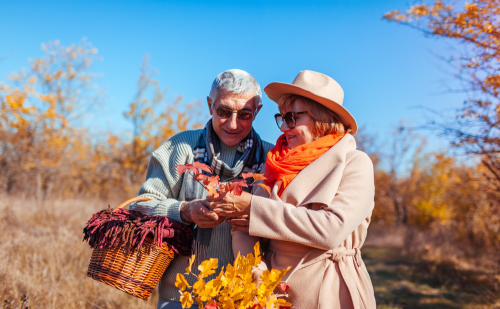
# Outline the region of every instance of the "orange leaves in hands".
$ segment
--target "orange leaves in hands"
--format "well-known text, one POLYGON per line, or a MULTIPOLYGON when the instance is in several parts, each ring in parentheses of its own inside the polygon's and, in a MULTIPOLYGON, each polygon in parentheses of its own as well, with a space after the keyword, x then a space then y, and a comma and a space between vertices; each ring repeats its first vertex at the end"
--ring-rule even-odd
MULTIPOLYGON (((256 181, 267 180, 263 175, 255 173, 242 173, 243 179, 239 179, 229 182, 229 184, 221 184, 220 179, 218 175, 212 176, 208 176, 198 172, 198 169, 209 173, 213 172, 210 167, 202 163, 194 162, 193 164, 177 165, 172 169, 176 168, 179 175, 183 173, 191 171, 194 175, 194 179, 200 183, 209 193, 216 200, 222 193, 231 192, 236 195, 240 196, 243 191, 242 187, 249 187, 245 179, 246 178, 253 178, 254 182, 250 185, 254 185, 256 181)), ((262 183, 256 183, 263 188, 270 194, 270 188, 262 183)))

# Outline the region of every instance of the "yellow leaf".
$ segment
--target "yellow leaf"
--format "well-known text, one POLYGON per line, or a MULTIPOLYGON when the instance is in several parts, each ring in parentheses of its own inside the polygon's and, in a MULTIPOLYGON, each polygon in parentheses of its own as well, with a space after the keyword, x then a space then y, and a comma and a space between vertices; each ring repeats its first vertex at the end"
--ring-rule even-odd
POLYGON ((204 308, 203 303, 200 297, 195 297, 196 302, 198 303, 198 307, 199 309, 203 309, 204 308))
POLYGON ((198 274, 198 279, 204 278, 210 275, 215 273, 215 269, 218 268, 218 259, 212 258, 210 258, 210 260, 203 261, 198 267, 198 269, 200 272, 199 276, 198 274))
POLYGON ((191 288, 190 287, 187 281, 183 275, 179 273, 178 273, 176 277, 176 279, 175 286, 181 290, 182 291, 183 291, 187 288, 191 288))
POLYGON ((258 266, 261 262, 260 246, 260 242, 257 242, 254 247, 255 257, 254 266, 258 266))
POLYGON ((190 308, 193 304, 194 302, 191 293, 187 292, 185 292, 181 295, 180 299, 182 307, 183 308, 190 308))
POLYGON ((202 294, 205 288, 206 283, 205 280, 201 279, 202 280, 198 280, 195 284, 194 282, 193 288, 193 292, 199 295, 202 294))
POLYGON ((189 274, 191 273, 191 268, 195 260, 195 255, 192 255, 189 259, 189 265, 186 269, 186 273, 189 274))

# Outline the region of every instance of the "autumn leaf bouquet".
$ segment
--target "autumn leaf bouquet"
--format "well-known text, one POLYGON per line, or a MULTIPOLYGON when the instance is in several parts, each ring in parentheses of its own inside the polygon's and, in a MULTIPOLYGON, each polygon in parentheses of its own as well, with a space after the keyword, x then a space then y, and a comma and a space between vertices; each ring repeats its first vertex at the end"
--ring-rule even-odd
POLYGON ((193 255, 189 260, 189 265, 186 269, 186 274, 197 277, 197 281, 191 287, 188 283, 184 275, 180 273, 177 274, 175 284, 181 294, 180 300, 183 308, 190 308, 196 300, 200 309, 236 308, 267 309, 290 308, 291 304, 281 297, 289 296, 285 293, 288 287, 281 279, 285 276, 289 268, 280 271, 275 269, 264 271, 260 278, 262 282, 258 283, 253 280, 252 273, 261 262, 260 246, 257 242, 254 248, 255 255, 250 253, 245 257, 238 254, 233 265, 228 264, 224 270, 224 266, 216 278, 206 282, 205 278, 213 274, 218 267, 218 260, 213 258, 202 262, 198 267, 199 273, 197 276, 193 274, 191 270, 195 256, 193 255))
POLYGON ((245 179, 253 177, 254 181, 251 185, 257 185, 263 187, 270 195, 270 188, 263 183, 256 183, 258 181, 267 179, 263 175, 255 173, 242 173, 242 179, 238 179, 225 183, 221 183, 219 176, 209 176, 202 173, 199 170, 212 174, 212 169, 203 163, 195 162, 193 164, 177 165, 173 167, 177 169, 179 176, 186 172, 187 172, 201 185, 208 191, 210 196, 214 199, 216 199, 222 194, 229 192, 239 196, 243 191, 243 187, 248 187, 247 181, 245 179))

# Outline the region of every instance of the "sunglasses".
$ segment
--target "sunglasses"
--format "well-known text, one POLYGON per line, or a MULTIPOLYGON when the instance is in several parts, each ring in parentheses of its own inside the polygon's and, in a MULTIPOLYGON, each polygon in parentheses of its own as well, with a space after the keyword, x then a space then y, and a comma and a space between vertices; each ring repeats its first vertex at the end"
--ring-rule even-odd
POLYGON ((233 111, 231 108, 227 107, 220 107, 215 109, 217 115, 222 118, 226 119, 231 117, 233 113, 237 113, 237 118, 241 120, 251 120, 256 114, 257 110, 253 112, 245 110, 241 110, 233 111))
POLYGON ((279 113, 274 115, 277 124, 279 129, 281 129, 283 122, 285 121, 289 129, 291 129, 295 128, 296 124, 296 115, 303 114, 307 113, 307 111, 303 111, 301 112, 288 112, 284 115, 283 115, 279 113))

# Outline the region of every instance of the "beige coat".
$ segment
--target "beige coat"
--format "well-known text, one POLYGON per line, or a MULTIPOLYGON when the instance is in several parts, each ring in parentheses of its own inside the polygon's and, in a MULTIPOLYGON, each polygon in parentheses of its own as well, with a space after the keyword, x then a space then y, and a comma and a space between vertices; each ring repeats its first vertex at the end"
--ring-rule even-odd
POLYGON ((249 233, 233 232, 233 250, 236 254, 240 251, 244 254, 251 252, 254 244, 260 237, 270 239, 268 247, 265 251, 265 259, 268 268, 281 269, 292 266, 285 279, 290 286, 288 301, 292 302, 294 308, 306 309, 315 308, 371 308, 376 308, 373 286, 364 263, 361 258, 360 250, 365 240, 374 204, 374 185, 373 166, 369 157, 363 152, 356 150, 356 144, 352 135, 348 134, 319 158, 300 172, 284 191, 280 199, 277 195, 279 184, 275 185, 270 199, 268 193, 257 188, 252 198, 249 233))

